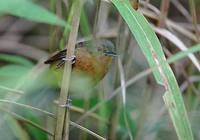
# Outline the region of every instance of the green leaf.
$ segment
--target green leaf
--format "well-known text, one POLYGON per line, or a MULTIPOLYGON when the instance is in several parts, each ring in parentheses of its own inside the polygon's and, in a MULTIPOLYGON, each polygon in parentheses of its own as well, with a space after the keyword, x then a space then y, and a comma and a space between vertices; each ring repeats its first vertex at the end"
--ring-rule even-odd
POLYGON ((66 26, 68 29, 69 27, 69 25, 63 20, 59 18, 54 14, 42 7, 33 3, 31 0, 0 0, 0 14, 4 13, 5 14, 9 14, 20 17, 26 18, 26 19, 38 22, 46 23, 55 25, 66 26))
POLYGON ((19 78, 23 75, 27 74, 29 71, 31 67, 26 67, 18 65, 7 65, 0 68, 0 77, 6 77, 19 78))
POLYGON ((177 134, 179 139, 182 140, 193 140, 193 136, 190 124, 188 118, 187 114, 181 94, 180 90, 177 83, 174 75, 170 67, 165 58, 163 51, 158 39, 148 23, 144 16, 138 12, 134 10, 129 2, 129 0, 112 0, 112 1, 117 8, 121 15, 124 19, 128 25, 132 33, 136 39, 139 45, 147 59, 150 66, 154 71, 155 67, 157 67, 157 69, 153 72, 154 76, 156 79, 157 83, 158 83, 164 86, 166 90, 166 94, 164 95, 164 99, 170 113, 171 118, 177 134))
POLYGON ((17 120, 8 115, 6 115, 6 118, 5 116, 7 123, 17 139, 24 140, 30 140, 30 136, 29 138, 28 134, 23 128, 17 120))
POLYGON ((191 47, 184 51, 182 51, 178 53, 175 55, 174 55, 167 60, 168 63, 171 63, 176 61, 186 56, 187 55, 191 54, 189 53, 193 53, 199 51, 200 51, 200 44, 198 44, 196 45, 191 47))
POLYGON ((124 106, 121 110, 119 121, 120 124, 119 128, 120 126, 119 130, 122 131, 122 132, 127 134, 129 130, 128 129, 130 129, 131 132, 130 132, 132 136, 136 136, 133 134, 136 134, 136 124, 135 120, 132 119, 131 114, 130 115, 131 110, 130 110, 126 107, 125 109, 124 106), (129 128, 127 129, 127 123, 128 125, 129 128))
POLYGON ((26 66, 31 67, 29 66, 33 66, 33 63, 32 62, 28 60, 23 57, 14 55, 4 54, 0 54, 0 60, 5 61, 12 63, 20 64, 26 66))
MULTIPOLYGON (((25 126, 28 132, 29 132, 33 139, 38 140, 47 140, 47 134, 44 132, 37 128, 32 126, 33 125, 25 124, 25 126)), ((42 125, 42 122, 40 118, 30 110, 25 110, 24 113, 23 117, 24 117, 29 120, 37 124, 42 125)))
MULTIPOLYGON (((16 85, 20 83, 20 82, 24 77, 25 76, 26 76, 31 69, 33 67, 29 67, 25 66, 27 67, 20 65, 7 65, 0 68, 0 85, 5 86, 12 88, 15 88, 16 85)), ((1 89, 0 91, 1 93, 1 89)))
MULTIPOLYGON (((164 54, 160 46, 161 46, 157 37, 155 33, 150 27, 147 21, 144 16, 141 15, 140 12, 136 12, 136 11, 132 9, 132 7, 129 2, 130 1, 124 0, 123 1, 117 0, 111 0, 119 11, 121 15, 124 19, 128 25, 131 31, 138 43, 146 57, 151 67, 155 67, 157 64, 157 62, 152 55, 153 48, 156 48, 153 53, 158 54, 157 59, 162 59, 164 55, 164 54)), ((153 71, 153 73, 158 83, 162 84, 162 80, 161 76, 157 68, 157 70, 153 71)))

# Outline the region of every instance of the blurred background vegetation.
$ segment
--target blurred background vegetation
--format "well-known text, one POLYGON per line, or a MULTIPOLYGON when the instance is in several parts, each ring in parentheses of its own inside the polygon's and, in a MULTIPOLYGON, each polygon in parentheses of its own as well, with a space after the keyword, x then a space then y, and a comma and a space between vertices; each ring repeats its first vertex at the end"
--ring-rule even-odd
MULTIPOLYGON (((69 28, 72 18, 73 12, 76 11, 73 0, 45 0, 41 1, 35 0, 1 0, 0 5, 0 113, 0 140, 40 140, 53 139, 54 128, 56 123, 55 116, 57 107, 61 81, 57 80, 55 76, 44 63, 50 54, 65 47, 70 32, 69 28)), ((79 29, 77 41, 83 40, 84 41, 94 35, 98 38, 105 38, 113 42, 117 48, 117 53, 121 59, 124 71, 125 81, 134 81, 126 88, 126 108, 128 121, 134 140, 174 140, 178 139, 167 110, 164 104, 163 98, 164 90, 162 86, 157 85, 152 74, 144 74, 149 67, 148 63, 137 44, 128 27, 112 3, 107 2, 103 0, 85 0, 83 8, 81 12, 79 29)), ((101 82, 90 91, 83 91, 79 93, 70 94, 70 99, 72 99, 72 106, 70 110, 71 121, 76 122, 82 126, 107 139, 112 140, 130 140, 122 111, 122 98, 120 88, 120 77, 117 58, 115 58, 107 74, 101 82), (95 108, 92 113, 86 112, 95 108)), ((182 46, 190 47, 200 42, 200 0, 140 0, 138 11, 142 13, 153 27, 160 41, 167 58, 180 51, 184 50, 182 46)), ((188 57, 175 62, 170 65, 175 75, 182 93, 194 136, 196 140, 200 139, 200 75, 193 58, 191 61, 188 57)), ((92 140, 97 138, 73 126, 70 126, 70 139, 92 140)), ((193 54, 198 63, 200 57, 199 52, 193 54)))

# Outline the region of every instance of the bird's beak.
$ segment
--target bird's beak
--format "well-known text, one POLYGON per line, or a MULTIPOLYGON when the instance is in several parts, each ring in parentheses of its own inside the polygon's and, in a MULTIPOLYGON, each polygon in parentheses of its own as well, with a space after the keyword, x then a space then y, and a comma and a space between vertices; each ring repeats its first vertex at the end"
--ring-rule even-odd
POLYGON ((107 51, 109 52, 105 52, 103 53, 107 56, 111 56, 115 57, 118 56, 115 52, 107 51))

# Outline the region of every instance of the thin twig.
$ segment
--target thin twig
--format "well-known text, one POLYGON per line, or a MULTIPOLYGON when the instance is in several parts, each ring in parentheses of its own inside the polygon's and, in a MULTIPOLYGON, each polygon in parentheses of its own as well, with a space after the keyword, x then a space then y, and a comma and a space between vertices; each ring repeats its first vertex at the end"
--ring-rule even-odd
MULTIPOLYGON (((198 76, 190 76, 188 79, 190 83, 196 82, 200 82, 200 76, 196 75, 198 76)), ((187 80, 185 80, 180 86, 180 88, 181 92, 185 92, 184 91, 189 85, 189 84, 187 80)))
POLYGON ((1 86, 0 84, 0 89, 6 90, 10 92, 11 92, 22 95, 24 94, 24 91, 10 88, 9 87, 1 86))
MULTIPOLYGON (((108 120, 101 117, 95 113, 92 113, 88 116, 99 121, 101 121, 101 123, 109 124, 111 122, 108 122, 108 120)), ((87 111, 79 107, 75 106, 71 105, 73 106, 70 106, 70 111, 73 112, 83 114, 87 111)), ((55 100, 55 104, 58 104, 57 100, 56 102, 55 100)))
MULTIPOLYGON (((119 95, 114 98, 113 99, 112 111, 109 116, 109 120, 110 124, 108 126, 108 139, 110 140, 114 140, 118 137, 117 136, 116 134, 119 121, 120 112, 121 106, 121 96, 119 95)), ((125 42, 127 42, 125 34, 126 31, 123 29, 127 27, 122 26, 125 24, 123 24, 121 16, 118 16, 117 29, 118 35, 116 39, 116 52, 120 52, 118 51, 119 49, 121 53, 122 52, 119 57, 124 58, 125 55, 124 55, 126 51, 125 52, 126 47, 125 42), (123 30, 124 32, 121 31, 123 30)), ((117 61, 116 60, 114 71, 113 70, 114 75, 112 80, 114 81, 113 84, 115 89, 119 84, 119 73, 117 63, 117 61)))
MULTIPOLYGON (((198 41, 195 35, 194 34, 183 27, 169 19, 166 19, 166 25, 170 28, 172 28, 178 32, 182 34, 188 38, 189 38, 195 41, 198 41)), ((141 11, 144 15, 153 19, 157 20, 159 19, 160 11, 154 6, 149 3, 147 4, 149 5, 147 5, 149 9, 153 10, 152 11, 143 9, 141 9, 141 11)), ((141 5, 142 4, 144 5, 145 3, 141 1, 141 5)))
POLYGON ((183 16, 190 22, 192 21, 192 19, 189 13, 185 7, 181 4, 182 3, 178 1, 180 0, 170 0, 172 3, 183 16))
POLYGON ((121 86, 120 86, 122 90, 121 90, 123 102, 123 115, 125 123, 126 129, 127 127, 128 134, 130 139, 133 140, 133 137, 131 131, 130 124, 128 122, 127 112, 125 111, 127 111, 126 106, 126 87, 125 76, 123 67, 120 57, 118 57, 118 64, 120 75, 120 82, 121 86))
POLYGON ((54 134, 45 128, 44 128, 37 124, 19 115, 13 112, 6 110, 2 108, 0 108, 0 110, 1 110, 9 114, 17 119, 29 124, 37 128, 50 135, 51 136, 55 135, 54 134))
POLYGON ((195 31, 196 37, 198 41, 199 43, 200 41, 200 31, 198 30, 197 23, 197 18, 195 4, 194 0, 189 0, 190 10, 192 17, 192 21, 195 31))
POLYGON ((25 108, 37 111, 47 115, 53 118, 55 118, 55 115, 54 114, 44 110, 34 107, 29 105, 23 104, 8 100, 4 100, 0 99, 0 102, 3 103, 7 103, 12 104, 25 108))
POLYGON ((70 121, 70 125, 71 125, 80 129, 83 131, 87 132, 88 133, 101 140, 106 140, 106 139, 97 134, 90 130, 86 128, 81 126, 82 125, 77 124, 74 122, 70 121))
POLYGON ((164 27, 166 23, 165 21, 167 18, 168 13, 170 4, 170 0, 162 0, 160 8, 161 13, 160 11, 160 13, 158 26, 160 27, 164 27))
MULTIPOLYGON (((100 116, 95 113, 91 113, 93 114, 90 114, 90 117, 101 122, 102 123, 109 124, 108 120, 107 120, 100 116)), ((70 111, 77 112, 82 114, 86 112, 87 111, 83 109, 75 106, 71 106, 70 109, 70 111)))

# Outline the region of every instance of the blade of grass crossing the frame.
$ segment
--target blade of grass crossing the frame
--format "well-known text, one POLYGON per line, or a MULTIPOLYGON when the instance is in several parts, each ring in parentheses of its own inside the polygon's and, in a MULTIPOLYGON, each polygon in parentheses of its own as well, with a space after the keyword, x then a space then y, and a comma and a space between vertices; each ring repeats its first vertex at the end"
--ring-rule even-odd
POLYGON ((69 29, 70 27, 65 21, 59 18, 54 14, 42 7, 38 5, 33 3, 31 0, 0 0, 0 14, 5 13, 5 14, 9 14, 20 17, 26 18, 26 19, 38 22, 46 23, 56 25, 64 26, 69 29))
MULTIPOLYGON (((161 56, 164 55, 161 48, 160 49, 160 44, 155 34, 152 30, 147 23, 146 19, 138 12, 133 12, 133 10, 130 4, 127 0, 119 1, 121 0, 112 0, 112 1, 119 11, 121 15, 124 19, 128 25, 131 30, 132 33, 136 39, 139 45, 142 49, 143 53, 147 56, 147 59, 151 67, 155 67, 157 65, 156 62, 153 57, 149 57, 153 55, 152 54, 151 50, 148 48, 152 48, 155 46, 159 46, 157 50, 155 50, 160 56, 159 55, 158 59, 161 59, 161 56), (142 24, 140 23, 146 23, 144 24, 140 25, 142 24)), ((159 72, 156 72, 159 70, 155 70, 157 71, 154 71, 154 75, 158 83, 162 84, 161 76, 159 72)))
MULTIPOLYGON (((132 9, 132 8, 128 0, 112 0, 113 3, 116 7, 128 25, 132 33, 136 39, 138 43, 149 63, 151 68, 153 68, 157 66, 157 69, 153 71, 154 76, 156 79, 157 83, 158 83, 165 86, 166 91, 169 95, 170 96, 164 95, 165 99, 165 101, 170 101, 170 102, 173 106, 173 112, 170 107, 169 109, 170 115, 172 118, 173 123, 175 127, 176 132, 180 140, 193 140, 193 137, 189 121, 187 115, 183 100, 177 83, 174 75, 168 63, 167 63, 159 41, 155 33, 151 28, 144 16, 138 12, 132 9), (176 119, 173 118, 173 116, 176 116, 176 119)), ((168 105, 167 102, 166 105, 168 105)))
POLYGON ((130 124, 129 126, 131 119, 130 121, 130 117, 129 119, 127 115, 126 100, 126 93, 125 78, 124 71, 120 57, 118 57, 118 66, 120 74, 120 80, 122 91, 121 90, 122 94, 123 108, 123 115, 125 123, 125 125, 127 129, 128 134, 130 139, 133 140, 133 136, 134 136, 131 130, 130 124))
POLYGON ((175 62, 176 61, 186 56, 187 55, 191 54, 189 53, 193 53, 199 51, 200 51, 200 44, 198 44, 192 47, 187 49, 188 50, 182 51, 178 53, 172 57, 171 57, 166 61, 169 63, 175 62))
MULTIPOLYGON (((186 51, 188 48, 177 36, 173 34, 169 31, 165 29, 161 28, 159 28, 152 26, 152 27, 155 31, 156 32, 161 35, 165 37, 165 38, 171 42, 178 48, 183 51, 186 51)), ((197 58, 192 54, 189 54, 188 56, 191 60, 194 65, 198 70, 199 72, 200 70, 200 63, 199 63, 197 58)))

